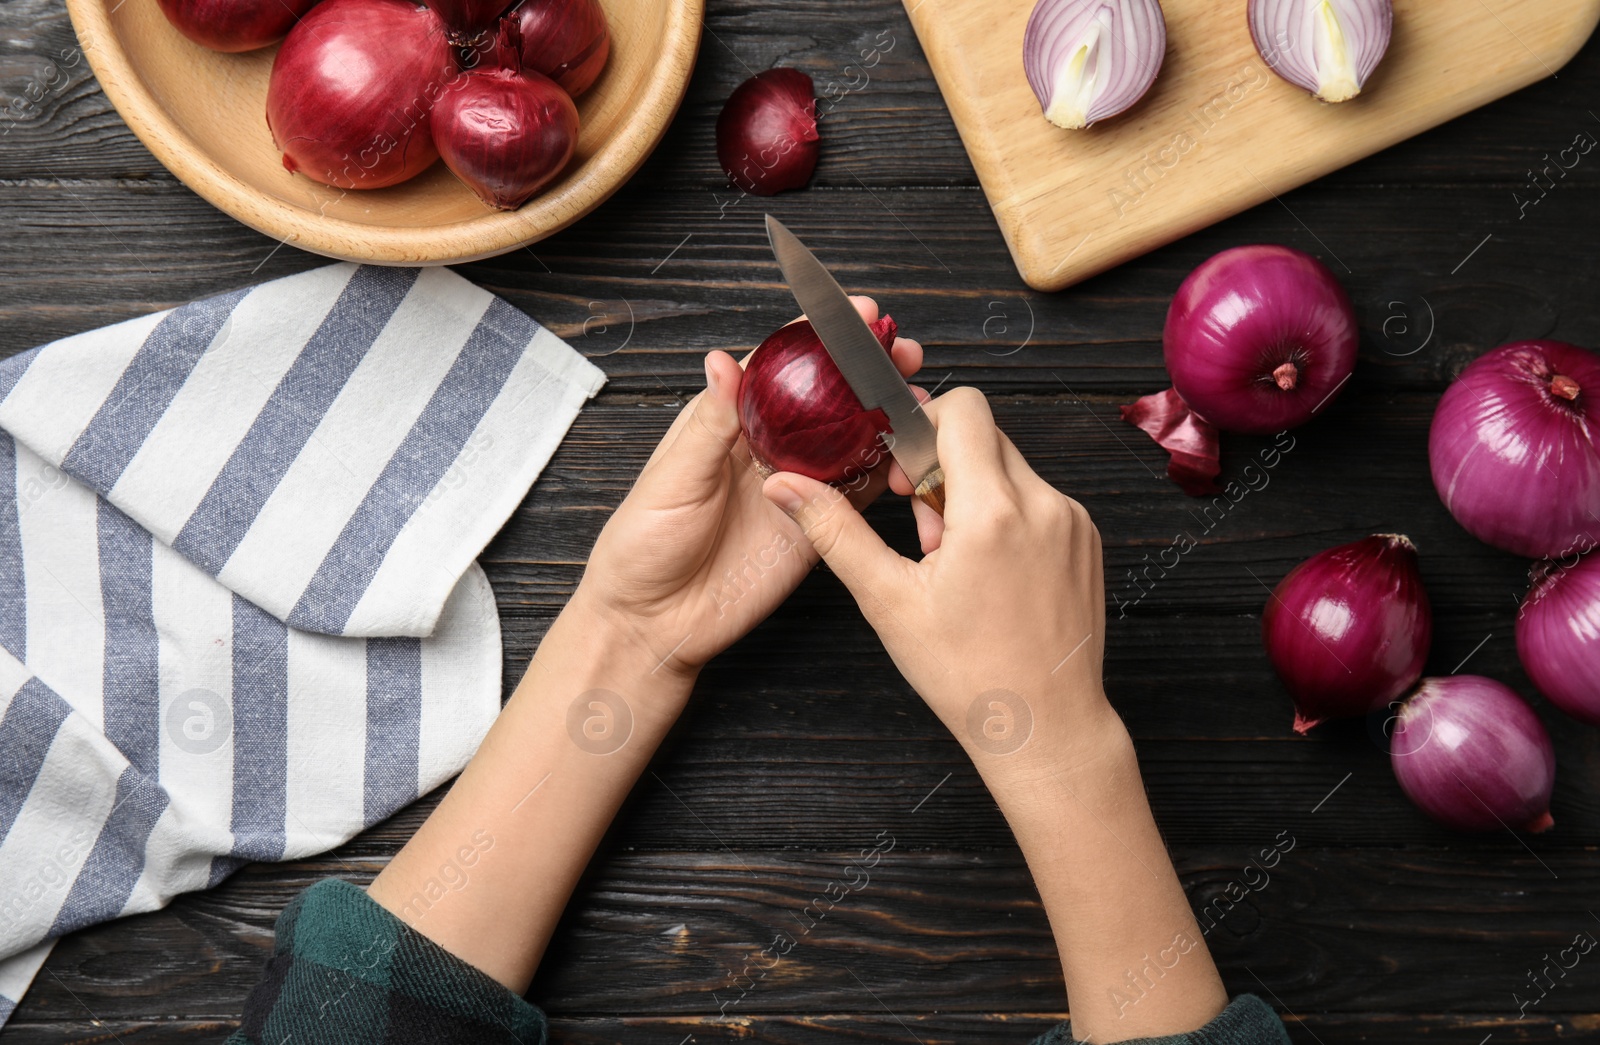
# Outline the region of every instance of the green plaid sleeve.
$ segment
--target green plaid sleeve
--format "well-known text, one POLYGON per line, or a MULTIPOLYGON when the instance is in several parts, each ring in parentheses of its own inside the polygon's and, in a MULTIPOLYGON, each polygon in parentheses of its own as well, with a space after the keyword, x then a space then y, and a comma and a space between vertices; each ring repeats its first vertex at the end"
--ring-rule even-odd
MULTIPOLYGON (((1290 1045, 1290 1040, 1280 1019, 1272 1009, 1256 996, 1245 994, 1234 999, 1227 1008, 1204 1027, 1189 1033, 1157 1038, 1145 1038, 1121 1042, 1120 1045, 1290 1045)), ((1070 1022, 1064 1022, 1034 1041, 1033 1045, 1079 1045, 1072 1035, 1070 1022)))
POLYGON ((277 921, 274 951, 262 979, 247 999, 241 1026, 224 1045, 468 1045, 502 1043, 509 1045, 546 1045, 546 1020, 541 1010, 411 928, 353 884, 327 878, 306 889, 287 906, 277 921))

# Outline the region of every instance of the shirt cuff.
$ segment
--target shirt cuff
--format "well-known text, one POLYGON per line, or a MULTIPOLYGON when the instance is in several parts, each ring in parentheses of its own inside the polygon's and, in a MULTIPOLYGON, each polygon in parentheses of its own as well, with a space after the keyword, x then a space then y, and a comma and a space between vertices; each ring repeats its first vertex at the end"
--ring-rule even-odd
POLYGON ((338 879, 324 879, 307 888, 288 905, 278 919, 273 954, 262 979, 247 999, 242 1024, 226 1045, 292 1041, 299 1045, 473 1045, 485 1041, 510 1039, 520 1045, 546 1045, 546 1017, 537 1007, 410 927, 356 886, 338 879))
MULTIPOLYGON (((1208 1024, 1196 1031, 1163 1037, 1123 1040, 1117 1045, 1290 1045, 1290 1040, 1281 1021, 1274 1011, 1255 995, 1245 994, 1237 997, 1208 1024)), ((1032 1045, 1081 1045, 1072 1034, 1070 1020, 1060 1024, 1036 1040, 1032 1045)))

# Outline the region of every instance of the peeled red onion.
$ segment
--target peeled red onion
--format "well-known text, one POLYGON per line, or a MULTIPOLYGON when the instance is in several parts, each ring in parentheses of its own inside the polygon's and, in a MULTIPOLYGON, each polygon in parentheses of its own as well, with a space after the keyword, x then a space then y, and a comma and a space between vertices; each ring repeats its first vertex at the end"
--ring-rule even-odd
POLYGON ((1393 15, 1391 0, 1250 0, 1247 17, 1254 44, 1266 63, 1284 79, 1308 91, 1321 100, 1338 103, 1358 95, 1390 45, 1393 15))
POLYGON ((1500 347, 1476 359, 1446 391, 1436 410, 1428 439, 1433 482, 1448 510, 1475 538, 1515 554, 1537 558, 1569 555, 1600 545, 1600 356, 1562 341, 1524 341, 1500 347))
POLYGON ((1479 676, 1457 675, 1425 679, 1399 710, 1391 739, 1391 764, 1402 789, 1415 804, 1436 821, 1461 831, 1486 831, 1509 828, 1538 833, 1553 825, 1549 807, 1556 766, 1551 738, 1536 714, 1515 692, 1499 682, 1479 676))
POLYGON ((1023 40, 1024 72, 1049 122, 1067 129, 1081 129, 1129 109, 1142 98, 1156 80, 1163 63, 1166 46, 1166 25, 1159 0, 1039 0, 1028 21, 1023 40))
POLYGON ((1422 582, 1415 545, 1404 535, 1383 534, 1323 551, 1297 566, 1275 587, 1262 618, 1263 641, 1271 662, 1293 698, 1296 711, 1293 729, 1302 734, 1326 719, 1360 716, 1389 705, 1420 677, 1432 640, 1432 610, 1422 582))
MULTIPOLYGON (((826 482, 849 481, 868 471, 882 459, 879 435, 892 430, 882 409, 865 410, 807 320, 781 327, 764 341, 750 357, 740 386, 739 411, 742 428, 754 462, 764 474, 788 470, 826 482)), ((884 315, 870 325, 886 353, 893 347, 898 328, 891 316, 884 315)))
POLYGON ((160 7, 173 26, 194 42, 214 50, 233 53, 259 49, 281 40, 317 0, 160 0, 160 7))
POLYGON ((474 42, 483 38, 494 28, 499 17, 512 0, 421 0, 434 11, 449 32, 452 43, 458 46, 472 46, 474 42))
POLYGON ((752 76, 735 89, 719 115, 716 127, 717 154, 721 165, 735 187, 757 195, 770 195, 805 186, 815 169, 819 148, 813 81, 807 74, 792 68, 774 68, 752 76))
POLYGON ((432 137, 447 166, 487 204, 500 209, 515 209, 562 172, 574 152, 580 121, 572 99, 557 83, 538 73, 521 69, 517 62, 517 26, 507 21, 488 64, 465 74, 458 86, 441 95, 431 111, 432 137))
POLYGON ((1163 334, 1164 358, 1176 394, 1159 393, 1123 407, 1121 414, 1174 454, 1168 473, 1191 494, 1217 492, 1214 480, 1220 469, 1215 429, 1268 435, 1301 425, 1332 401, 1353 372, 1359 345, 1358 325, 1349 298, 1335 276, 1320 261, 1298 250, 1278 245, 1251 245, 1225 250, 1198 266, 1182 283, 1169 309, 1163 334), (1197 414, 1208 425, 1188 425, 1185 414, 1197 414))
POLYGON ((267 121, 275 142, 283 151, 284 168, 338 188, 380 188, 402 182, 426 169, 438 158, 427 119, 433 100, 460 82, 444 27, 429 8, 400 0, 323 0, 290 31, 273 63, 267 98, 267 121))
POLYGON ((1570 716, 1600 727, 1600 555, 1590 553, 1567 560, 1542 562, 1535 567, 1533 583, 1523 603, 1516 624, 1516 641, 1520 660, 1531 681, 1545 697, 1570 716))
POLYGON ((523 67, 553 79, 574 98, 584 93, 601 73, 609 55, 610 37, 605 13, 598 0, 522 0, 506 15, 517 20, 521 35, 521 59, 523 67))

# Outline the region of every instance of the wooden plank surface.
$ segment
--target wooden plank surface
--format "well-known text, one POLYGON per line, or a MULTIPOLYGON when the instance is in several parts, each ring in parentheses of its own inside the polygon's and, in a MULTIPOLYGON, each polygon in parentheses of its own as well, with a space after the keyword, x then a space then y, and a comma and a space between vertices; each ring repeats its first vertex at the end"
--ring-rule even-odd
MULTIPOLYGON (((1600 825, 1600 735, 1538 704, 1560 756, 1553 832, 1534 839, 1455 836, 1427 822, 1400 797, 1380 747, 1362 723, 1293 738, 1287 701, 1258 647, 1263 588, 1311 552, 1374 530, 1403 529, 1418 541, 1439 618, 1430 672, 1481 671, 1532 694, 1516 660, 1511 631, 1527 564, 1477 544, 1450 521, 1427 482, 1424 438, 1438 392, 1478 352, 1510 338, 1549 336, 1600 346, 1591 247, 1600 222, 1600 163, 1592 153, 1542 195, 1528 190, 1528 168, 1600 127, 1600 49, 1592 44, 1556 77, 1058 295, 1021 285, 901 6, 891 0, 711 0, 699 67, 679 119, 642 177, 588 220, 536 248, 460 270, 552 326, 605 369, 612 383, 584 412, 529 498, 483 558, 500 603, 511 681, 577 581, 589 545, 699 373, 705 349, 750 347, 793 311, 760 236, 763 206, 790 222, 854 288, 876 294, 929 349, 926 384, 972 383, 992 394, 1000 422, 1045 475, 1090 507, 1106 540, 1109 690, 1138 740, 1151 797, 1196 906, 1203 911, 1257 849, 1287 829, 1298 842, 1281 873, 1211 936, 1231 989, 1272 992, 1297 1042, 1569 1042, 1600 1036, 1600 966, 1582 965, 1521 1021, 1511 998, 1532 961, 1592 922, 1600 825), (1283 242, 1319 254, 1349 286, 1364 327, 1359 373, 1330 415, 1305 429, 1272 477, 1204 533, 1149 440, 1116 420, 1116 405, 1164 385, 1159 335, 1167 300, 1185 273, 1215 250, 1250 241, 1283 242), (805 68, 820 86, 859 79, 859 51, 890 38, 895 47, 823 117, 824 152, 813 187, 769 201, 735 200, 717 169, 710 128, 723 96, 748 73, 775 63, 805 68), (1200 546, 1120 619, 1130 571, 1182 529, 1194 530, 1200 546)), ((899 679, 835 578, 819 570, 775 616, 704 674, 690 715, 642 781, 585 881, 531 996, 552 1011, 557 1042, 826 1041, 1022 1042, 1060 1018, 1065 1004, 1041 912, 1003 821, 954 742, 899 679), (712 999, 735 962, 880 829, 898 839, 880 875, 726 1019, 712 999)), ((78 63, 59 0, 13 0, 0 7, 0 353, 322 263, 240 227, 179 186, 134 140, 78 63)), ((425 817, 434 795, 314 862, 247 868, 217 890, 63 940, 0 1043, 218 1041, 233 1025, 287 897, 323 874, 367 881, 425 817)), ((902 549, 913 539, 901 509, 881 504, 872 519, 902 549)), ((1262 441, 1226 436, 1224 470, 1238 476, 1262 441)))
MULTIPOLYGON (((1092 128, 1064 131, 1045 120, 1022 68, 1022 43, 1035 0, 907 0, 906 5, 1020 273, 1035 289, 1058 290, 1305 183, 1547 76, 1555 75, 1600 21, 1597 0, 1479 0, 1474 6, 1395 0, 1393 40, 1361 96, 1338 105, 1323 104, 1276 76, 1257 52, 1240 5, 1232 0, 1165 0, 1165 57, 1154 83, 1133 108, 1092 128)), ((1138 43, 1118 41, 1102 50, 1142 52, 1138 43)))

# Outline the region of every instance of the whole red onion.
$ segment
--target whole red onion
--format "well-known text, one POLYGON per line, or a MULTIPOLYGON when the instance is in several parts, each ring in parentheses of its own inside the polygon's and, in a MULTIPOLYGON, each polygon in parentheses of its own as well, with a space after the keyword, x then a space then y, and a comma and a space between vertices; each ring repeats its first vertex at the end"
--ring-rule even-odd
POLYGON ((190 40, 213 50, 232 53, 259 49, 282 39, 296 23, 318 0, 159 0, 161 9, 171 23, 190 40))
POLYGON ((610 51, 610 37, 605 13, 598 0, 522 0, 506 15, 517 20, 521 35, 521 60, 523 67, 549 77, 575 98, 590 87, 605 66, 610 51))
POLYGON ((1549 812, 1556 764, 1551 739, 1536 714, 1516 693, 1499 682, 1479 676, 1455 675, 1425 679, 1400 708, 1391 740, 1391 764, 1402 789, 1417 806, 1439 823, 1462 831, 1486 831, 1511 828, 1537 833, 1547 829, 1554 823, 1549 812))
POLYGON ((1600 555, 1591 552, 1568 560, 1542 562, 1535 567, 1533 583, 1525 599, 1516 624, 1516 641, 1521 663, 1537 689, 1564 712, 1591 725, 1600 726, 1600 555))
POLYGON ((572 98, 553 81, 535 72, 496 67, 470 71, 464 76, 462 85, 441 97, 432 110, 431 125, 434 140, 446 165, 487 204, 500 209, 515 209, 562 172, 574 151, 580 123, 572 98))
POLYGON ((267 98, 267 121, 286 168, 338 188, 379 188, 403 182, 430 166, 438 156, 427 121, 432 101, 460 82, 443 25, 429 8, 402 0, 323 0, 292 29, 273 62, 267 98))
POLYGON ((1293 697, 1296 711, 1293 729, 1302 734, 1326 719, 1360 716, 1388 705, 1419 678, 1432 640, 1432 612, 1420 573, 1415 545, 1404 535, 1384 534, 1329 549, 1301 563, 1278 584, 1264 610, 1262 622, 1263 641, 1271 662, 1293 697))
MULTIPOLYGON (((762 472, 791 471, 826 482, 849 481, 870 470, 881 458, 879 435, 892 429, 882 409, 865 410, 807 320, 781 327, 762 343, 748 361, 740 387, 739 410, 741 425, 753 458, 762 472)), ((891 316, 883 315, 870 326, 887 353, 893 345, 898 328, 891 316)))
POLYGON ((805 186, 815 169, 819 150, 813 81, 807 74, 792 68, 774 68, 752 76, 735 89, 719 115, 716 127, 717 152, 720 164, 736 187, 756 195, 770 195, 805 186))
POLYGON ((1359 344, 1358 326, 1350 300, 1334 275, 1311 255, 1277 244, 1234 247, 1205 261, 1183 281, 1168 311, 1163 338, 1165 362, 1177 395, 1159 393, 1122 408, 1123 417, 1147 432, 1162 446, 1185 454, 1169 463, 1169 474, 1191 494, 1217 492, 1214 480, 1220 470, 1214 429, 1244 433, 1271 434, 1301 425, 1332 401, 1353 372, 1359 344), (1183 426, 1189 412, 1211 426, 1183 426), (1185 440, 1175 444, 1172 434, 1181 430, 1185 440))
POLYGON ((1567 343, 1543 340, 1504 345, 1476 359, 1446 391, 1436 410, 1428 439, 1433 482, 1448 510, 1463 527, 1480 540, 1515 554, 1536 558, 1566 556, 1600 545, 1600 356, 1567 343))
POLYGON ((452 43, 458 46, 471 46, 495 27, 497 20, 512 0, 421 0, 432 9, 449 32, 452 43))

